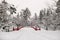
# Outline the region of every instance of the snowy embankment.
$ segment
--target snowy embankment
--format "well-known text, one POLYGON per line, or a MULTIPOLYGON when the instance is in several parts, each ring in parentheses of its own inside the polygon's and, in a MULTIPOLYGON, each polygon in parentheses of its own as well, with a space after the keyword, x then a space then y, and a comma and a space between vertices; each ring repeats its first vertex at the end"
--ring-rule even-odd
POLYGON ((42 29, 38 31, 36 31, 32 28, 22 28, 21 30, 12 32, 0 32, 0 40, 60 40, 60 31, 47 31, 43 29, 42 29))

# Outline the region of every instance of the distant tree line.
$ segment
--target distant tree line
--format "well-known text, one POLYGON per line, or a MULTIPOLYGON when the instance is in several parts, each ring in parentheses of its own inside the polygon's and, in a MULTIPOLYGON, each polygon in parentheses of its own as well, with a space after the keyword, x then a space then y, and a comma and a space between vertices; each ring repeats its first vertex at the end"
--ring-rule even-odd
MULTIPOLYGON (((40 11, 39 15, 38 17, 36 12, 34 15, 35 16, 31 18, 30 15, 31 17, 31 13, 29 9, 27 8, 24 10, 23 8, 22 11, 19 13, 15 12, 17 11, 15 7, 13 6, 15 5, 11 5, 4 0, 3 0, 1 4, 0 2, 0 29, 3 31, 9 32, 10 31, 14 31, 12 29, 15 27, 21 27, 19 26, 26 27, 31 26, 32 27, 33 26, 46 29, 47 30, 58 30, 59 29, 60 31, 60 14, 58 13, 54 10, 54 11, 50 9, 52 8, 49 8, 45 9, 45 8, 41 10, 40 11), (13 13, 14 14, 17 14, 15 18, 14 15, 12 18, 13 13), (10 14, 8 14, 9 11, 10 14), (42 25, 43 25, 43 26, 42 27, 42 25)), ((58 9, 58 8, 57 7, 57 9, 58 9)))

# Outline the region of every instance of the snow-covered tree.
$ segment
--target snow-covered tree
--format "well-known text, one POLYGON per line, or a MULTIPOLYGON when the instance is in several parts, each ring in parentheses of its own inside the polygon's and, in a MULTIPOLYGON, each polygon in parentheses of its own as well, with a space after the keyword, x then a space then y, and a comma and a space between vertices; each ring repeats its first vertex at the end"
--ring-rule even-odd
POLYGON ((35 14, 32 21, 31 20, 32 25, 37 25, 38 23, 38 18, 36 12, 35 14))
POLYGON ((27 26, 28 24, 28 20, 29 22, 28 18, 29 19, 31 14, 29 9, 27 8, 24 10, 22 10, 21 15, 21 20, 23 24, 21 25, 27 26))
POLYGON ((57 9, 56 11, 57 15, 57 20, 56 22, 57 26, 57 30, 58 28, 60 31, 60 20, 59 22, 60 18, 60 0, 58 0, 57 5, 56 3, 57 9))
POLYGON ((36 12, 35 14, 35 18, 33 19, 37 20, 38 18, 36 12))
POLYGON ((41 10, 39 14, 39 20, 41 24, 42 22, 43 14, 43 10, 41 10))
POLYGON ((43 24, 45 25, 46 29, 47 30, 51 29, 52 30, 57 30, 55 29, 56 27, 57 15, 55 11, 54 12, 50 9, 47 9, 47 12, 45 14, 47 15, 44 15, 42 19, 43 19, 43 24), (52 26, 51 27, 51 25, 52 25, 52 26))
POLYGON ((16 10, 15 8, 13 9, 13 7, 11 8, 11 5, 4 0, 0 3, 0 24, 2 29, 5 30, 6 27, 7 27, 6 31, 9 30, 10 27, 14 26, 14 25, 16 26, 15 24, 13 25, 12 20, 14 19, 11 16, 12 13, 14 13, 16 10), (10 12, 10 15, 8 15, 8 12, 10 12), (9 11, 7 12, 7 11, 9 11))

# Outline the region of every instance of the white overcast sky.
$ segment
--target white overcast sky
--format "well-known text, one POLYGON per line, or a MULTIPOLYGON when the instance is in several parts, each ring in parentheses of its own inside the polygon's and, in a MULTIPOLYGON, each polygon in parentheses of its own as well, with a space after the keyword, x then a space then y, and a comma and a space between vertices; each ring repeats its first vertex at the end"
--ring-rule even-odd
MULTIPOLYGON (((52 6, 50 5, 55 5, 55 4, 54 0, 6 0, 8 3, 13 4, 14 4, 18 11, 19 13, 21 10, 22 9, 29 8, 29 10, 30 10, 32 15, 36 12, 38 16, 40 10, 44 8, 45 8, 49 7, 46 5, 52 6)), ((58 1, 56 0, 55 0, 56 2, 58 1)))

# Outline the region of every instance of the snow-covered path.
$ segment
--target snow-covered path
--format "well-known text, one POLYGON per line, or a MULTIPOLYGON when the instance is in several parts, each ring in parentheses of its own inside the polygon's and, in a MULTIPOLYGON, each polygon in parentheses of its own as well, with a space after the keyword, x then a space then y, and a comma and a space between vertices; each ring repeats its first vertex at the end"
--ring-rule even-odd
POLYGON ((39 31, 35 31, 34 29, 30 28, 24 28, 16 32, 4 33, 0 33, 0 40, 60 40, 60 31, 47 31, 43 30, 43 29, 39 31))

